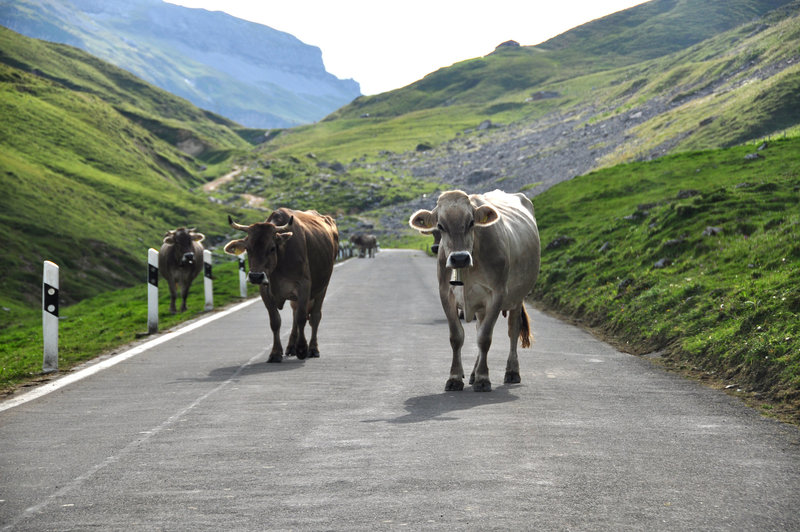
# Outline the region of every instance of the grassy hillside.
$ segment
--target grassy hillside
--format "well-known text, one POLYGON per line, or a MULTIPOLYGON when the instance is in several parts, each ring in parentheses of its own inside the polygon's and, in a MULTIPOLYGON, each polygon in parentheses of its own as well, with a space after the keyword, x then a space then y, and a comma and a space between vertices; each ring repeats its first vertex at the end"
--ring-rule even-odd
POLYGON ((758 18, 767 12, 792 3, 792 0, 653 0, 635 8, 625 10, 580 26, 547 41, 536 47, 552 52, 562 52, 582 62, 582 64, 595 70, 599 67, 606 68, 636 63, 674 53, 758 18), (580 57, 574 53, 580 49, 580 57))
POLYGON ((196 226, 214 240, 226 232, 226 212, 191 190, 204 182, 204 173, 214 173, 227 165, 230 158, 252 148, 241 136, 251 134, 229 121, 196 108, 74 48, 27 39, 5 29, 0 29, 0 156, 0 229, 4 252, 0 258, 0 305, 13 310, 4 312, 3 326, 14 322, 16 312, 40 300, 41 264, 46 259, 62 265, 64 302, 74 302, 109 289, 130 285, 141 280, 147 247, 158 246, 165 231, 180 225, 196 226))
POLYGON ((671 365, 695 370, 704 378, 716 378, 761 398, 777 402, 775 407, 800 420, 800 175, 800 138, 772 141, 765 146, 749 145, 721 150, 688 152, 649 162, 618 165, 561 183, 534 199, 543 245, 542 271, 533 297, 544 305, 598 327, 628 349, 640 353, 659 351, 671 365))
POLYGON ((409 86, 379 95, 361 97, 331 115, 329 119, 344 117, 355 118, 367 112, 371 116, 393 116, 426 108, 486 103, 516 92, 534 90, 536 86, 558 83, 599 72, 606 72, 679 52, 710 38, 750 22, 775 8, 796 3, 791 0, 655 0, 583 25, 539 45, 515 48, 501 48, 486 56, 467 60, 436 71, 409 86))
MULTIPOLYGON (((241 164, 251 169, 251 181, 234 182, 219 193, 267 195, 272 177, 260 167, 317 157, 302 169, 303 182, 313 189, 329 188, 331 180, 353 184, 352 194, 340 205, 345 212, 370 210, 386 206, 387 201, 357 201, 370 195, 370 185, 379 189, 378 197, 393 201, 417 198, 428 191, 460 184, 459 177, 488 169, 502 181, 470 181, 476 190, 496 186, 534 194, 544 178, 548 185, 603 166, 658 157, 670 152, 731 146, 754 139, 799 131, 800 110, 800 3, 744 1, 729 3, 685 1, 651 3, 593 22, 537 47, 507 48, 442 69, 409 86, 380 95, 360 98, 316 124, 271 133, 269 140, 241 164), (621 37, 647 39, 657 28, 691 28, 696 39, 655 39, 638 49, 641 54, 619 55, 603 61, 591 61, 592 54, 602 54, 621 37), (392 194, 386 182, 403 178, 407 195, 392 194), (341 164, 345 168, 335 176, 323 162, 341 164), (495 126, 479 132, 477 126, 488 120, 495 126), (710 18, 717 21, 706 29, 700 21, 710 18), (486 150, 501 152, 497 157, 485 157, 486 150), (765 12, 778 4, 785 7, 765 12)), ((323 198, 298 196, 283 188, 280 199, 303 204, 320 200, 341 201, 334 191, 323 198)))

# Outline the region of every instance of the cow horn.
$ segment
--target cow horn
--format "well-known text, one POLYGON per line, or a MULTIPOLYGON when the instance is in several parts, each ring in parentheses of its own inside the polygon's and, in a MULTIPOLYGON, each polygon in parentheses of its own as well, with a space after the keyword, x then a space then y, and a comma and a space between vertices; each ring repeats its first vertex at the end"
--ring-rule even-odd
POLYGON ((228 214, 228 219, 229 225, 235 229, 243 231, 247 231, 248 230, 248 226, 242 225, 237 223, 233 221, 232 217, 228 214))
POLYGON ((285 225, 279 226, 275 226, 276 233, 277 232, 285 231, 289 230, 293 223, 293 216, 291 216, 289 221, 285 225))

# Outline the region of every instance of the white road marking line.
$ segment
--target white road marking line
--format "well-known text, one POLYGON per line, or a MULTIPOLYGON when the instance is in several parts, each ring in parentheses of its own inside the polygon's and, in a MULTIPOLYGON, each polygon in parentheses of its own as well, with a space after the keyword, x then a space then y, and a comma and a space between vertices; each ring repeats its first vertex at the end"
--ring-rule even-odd
MULTIPOLYGON (((261 301, 260 297, 255 297, 231 308, 185 326, 175 331, 171 332, 112 357, 38 387, 19 396, 0 403, 0 412, 7 410, 31 401, 106 369, 170 340, 192 331, 209 323, 238 311, 256 302, 261 301)), ((347 261, 334 264, 335 268, 347 262, 347 261)))
MULTIPOLYGON (((66 485, 51 494, 35 505, 27 508, 10 523, 4 526, 2 530, 9 530, 27 517, 42 510, 56 499, 65 495, 70 491, 80 486, 101 470, 110 465, 117 462, 122 458, 158 434, 177 422, 209 397, 228 385, 237 378, 245 368, 253 364, 258 359, 266 355, 267 349, 261 351, 239 367, 236 372, 223 382, 211 390, 202 395, 186 407, 180 410, 152 429, 146 432, 144 437, 134 439, 123 448, 115 455, 110 456, 87 470, 84 474, 80 475, 66 485)), ((243 303, 229 310, 242 308, 245 304, 243 303)), ((247 304, 253 302, 248 300, 247 304)), ((230 312, 226 310, 223 314, 230 312)), ((62 507, 70 506, 66 504, 62 507)))

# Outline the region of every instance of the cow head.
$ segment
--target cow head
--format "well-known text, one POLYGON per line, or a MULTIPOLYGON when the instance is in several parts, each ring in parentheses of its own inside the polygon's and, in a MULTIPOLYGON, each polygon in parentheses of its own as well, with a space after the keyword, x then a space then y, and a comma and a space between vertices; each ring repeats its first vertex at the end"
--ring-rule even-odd
POLYGON ((166 232, 163 243, 173 245, 176 252, 175 255, 178 259, 181 266, 189 265, 193 265, 196 258, 194 252, 193 242, 202 242, 205 238, 203 234, 194 232, 194 228, 188 229, 183 227, 166 232))
POLYGON ((410 226, 426 234, 434 234, 435 242, 438 235, 439 252, 444 254, 446 258, 446 268, 458 269, 473 266, 472 252, 474 240, 474 228, 490 226, 498 221, 499 215, 492 207, 485 205, 478 207, 473 206, 467 194, 460 190, 443 192, 438 199, 436 207, 432 211, 420 210, 412 215, 409 221, 410 226))
POLYGON ((251 283, 260 285, 269 283, 269 276, 276 268, 278 261, 278 253, 288 239, 292 238, 293 232, 288 232, 293 222, 293 216, 285 225, 277 226, 270 222, 257 223, 247 226, 235 223, 229 215, 229 224, 234 228, 248 233, 245 238, 231 241, 224 247, 224 251, 229 254, 238 255, 246 251, 248 257, 250 269, 248 279, 251 283))

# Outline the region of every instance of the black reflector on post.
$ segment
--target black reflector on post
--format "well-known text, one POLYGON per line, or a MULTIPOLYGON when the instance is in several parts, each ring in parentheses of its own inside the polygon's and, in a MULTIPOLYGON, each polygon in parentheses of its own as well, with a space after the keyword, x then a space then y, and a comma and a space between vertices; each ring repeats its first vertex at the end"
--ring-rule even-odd
POLYGON ((148 273, 148 280, 149 284, 154 286, 158 286, 158 267, 151 264, 149 264, 148 273))
POLYGON ((54 316, 59 317, 59 289, 49 284, 44 283, 43 300, 43 310, 54 316))

